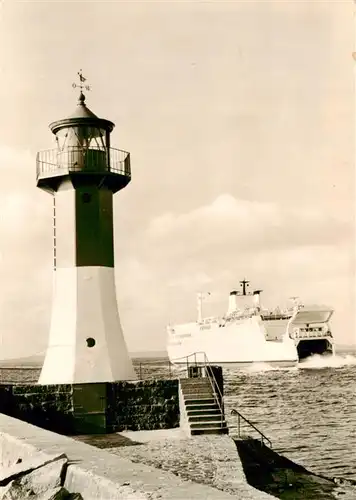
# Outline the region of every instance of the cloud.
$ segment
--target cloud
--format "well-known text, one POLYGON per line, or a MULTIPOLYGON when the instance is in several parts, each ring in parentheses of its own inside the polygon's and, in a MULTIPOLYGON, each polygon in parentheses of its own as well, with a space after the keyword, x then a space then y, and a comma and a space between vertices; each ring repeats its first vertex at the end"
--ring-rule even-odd
MULTIPOLYGON (((340 330, 347 330, 346 324, 352 324, 353 319, 345 310, 345 303, 350 304, 353 276, 351 270, 353 228, 346 215, 337 217, 311 207, 304 206, 297 209, 281 207, 276 203, 263 203, 237 199, 229 194, 223 194, 210 203, 185 213, 166 213, 152 219, 145 231, 138 235, 132 258, 136 259, 134 281, 137 285, 138 294, 125 285, 122 290, 126 306, 121 310, 124 324, 133 337, 138 339, 143 332, 133 310, 140 308, 145 311, 145 331, 155 331, 155 338, 164 345, 164 326, 169 321, 187 321, 195 318, 195 293, 200 290, 213 292, 208 304, 212 314, 225 313, 228 293, 244 276, 251 280, 252 286, 264 289, 263 298, 267 305, 286 302, 289 296, 298 295, 308 303, 325 303, 339 310, 340 330)), ((129 280, 131 266, 125 259, 117 263, 117 274, 124 283, 129 280)), ((351 326, 345 334, 351 334, 351 326)))
POLYGON ((311 208, 301 207, 297 209, 282 207, 274 203, 263 203, 237 199, 228 194, 224 194, 215 199, 212 203, 182 214, 166 213, 152 220, 147 230, 147 237, 150 242, 155 242, 156 254, 161 255, 168 251, 174 257, 185 256, 189 255, 195 258, 205 255, 240 253, 255 253, 263 250, 304 246, 323 245, 333 245, 336 241, 341 242, 349 237, 351 226, 350 222, 311 208))
POLYGON ((0 145, 0 173, 3 180, 0 186, 0 280, 1 284, 0 303, 0 334, 2 357, 13 352, 29 354, 43 349, 47 340, 44 332, 49 320, 52 279, 51 270, 52 266, 51 197, 36 188, 35 179, 35 157, 26 151, 16 151, 0 145))

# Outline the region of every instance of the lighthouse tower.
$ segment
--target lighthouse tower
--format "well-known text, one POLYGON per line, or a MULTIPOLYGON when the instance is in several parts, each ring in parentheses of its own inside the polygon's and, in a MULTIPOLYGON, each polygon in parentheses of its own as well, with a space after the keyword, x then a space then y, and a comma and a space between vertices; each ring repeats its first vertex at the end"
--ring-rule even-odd
POLYGON ((113 194, 124 188, 131 180, 130 153, 110 147, 110 134, 115 126, 111 121, 99 118, 86 106, 83 86, 84 78, 80 72, 80 85, 74 85, 80 88, 79 100, 75 112, 67 118, 51 123, 50 128, 55 137, 57 145, 55 149, 39 152, 37 156, 37 186, 53 195, 54 284, 52 312, 48 345, 39 381, 40 384, 83 383, 136 379, 123 334, 117 307, 114 271, 113 202, 113 194))

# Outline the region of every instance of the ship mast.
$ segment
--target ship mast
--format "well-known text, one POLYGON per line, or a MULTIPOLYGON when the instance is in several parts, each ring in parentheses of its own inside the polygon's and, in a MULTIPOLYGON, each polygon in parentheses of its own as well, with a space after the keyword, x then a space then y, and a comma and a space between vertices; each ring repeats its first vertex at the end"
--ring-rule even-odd
POLYGON ((300 304, 299 297, 297 296, 293 296, 288 298, 292 301, 293 305, 293 312, 298 311, 300 304))
POLYGON ((197 308, 198 316, 197 321, 198 323, 202 323, 203 316, 202 315, 202 303, 204 299, 205 298, 210 295, 210 292, 201 292, 201 291, 197 293, 197 308))

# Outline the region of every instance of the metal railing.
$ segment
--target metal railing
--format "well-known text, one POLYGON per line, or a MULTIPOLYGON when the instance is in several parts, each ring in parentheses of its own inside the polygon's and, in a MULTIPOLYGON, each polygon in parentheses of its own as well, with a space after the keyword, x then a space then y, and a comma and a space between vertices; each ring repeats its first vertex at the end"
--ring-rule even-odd
POLYGON ((174 378, 174 377, 179 378, 177 373, 175 373, 174 368, 169 360, 160 361, 156 360, 151 361, 147 360, 143 361, 133 360, 134 367, 139 380, 159 379, 174 378))
MULTIPOLYGON (((207 357, 205 352, 195 352, 190 355, 172 360, 172 365, 175 362, 180 362, 186 364, 187 376, 189 376, 189 367, 192 366, 203 367, 208 378, 213 391, 214 398, 220 410, 221 418, 221 423, 224 419, 223 402, 223 396, 213 372, 211 369, 211 365, 207 357), (197 360, 201 356, 202 361, 197 360), (189 360, 193 359, 193 361, 189 360)), ((260 431, 254 424, 235 409, 231 409, 231 415, 237 415, 238 419, 237 426, 239 439, 241 436, 241 420, 245 423, 259 434, 262 446, 266 442, 271 449, 272 447, 272 441, 260 431)))
MULTIPOLYGON (((221 417, 221 424, 224 419, 224 399, 218 383, 205 352, 195 352, 186 356, 173 359, 174 360, 159 363, 156 361, 152 363, 148 363, 147 361, 136 363, 137 369, 140 379, 151 378, 156 378, 160 375, 167 379, 167 376, 177 378, 189 377, 189 368, 193 366, 203 368, 209 381, 212 391, 213 396, 219 408, 221 417), (147 367, 150 365, 156 369, 151 371, 147 367), (150 375, 146 378, 144 371, 150 375)), ((270 448, 272 448, 272 443, 270 439, 257 428, 254 424, 235 409, 231 409, 231 415, 238 415, 237 426, 238 437, 241 438, 241 421, 245 422, 248 426, 255 430, 260 435, 261 444, 267 443, 270 448)))
POLYGON ((240 439, 241 435, 241 420, 242 420, 257 432, 260 436, 261 444, 264 445, 266 441, 271 449, 272 448, 272 444, 271 440, 264 435, 253 423, 246 418, 239 412, 235 409, 231 409, 231 415, 237 415, 238 417, 238 428, 237 426, 238 432, 238 436, 240 439))
POLYGON ((265 312, 261 313, 261 318, 263 321, 274 320, 289 320, 292 316, 292 312, 284 313, 272 313, 274 312, 268 313, 263 313, 265 312))
POLYGON ((71 172, 96 173, 103 173, 108 172, 123 175, 131 178, 130 153, 125 151, 113 148, 83 148, 75 146, 67 146, 64 150, 56 149, 41 151, 37 153, 36 164, 36 178, 49 176, 64 175, 71 172))
POLYGON ((292 338, 297 339, 312 339, 325 338, 332 337, 332 335, 330 331, 319 331, 316 330, 312 331, 301 331, 293 332, 292 334, 292 338))
POLYGON ((220 413, 221 425, 223 424, 224 418, 223 400, 223 396, 218 383, 212 369, 211 370, 211 365, 207 357, 205 352, 195 352, 181 358, 177 358, 172 360, 172 364, 175 365, 175 363, 181 360, 185 360, 186 367, 187 373, 187 377, 189 377, 189 368, 192 366, 204 368, 212 390, 212 395, 218 406, 220 413), (198 361, 197 357, 202 356, 202 361, 198 361), (194 361, 190 361, 191 358, 194 361))

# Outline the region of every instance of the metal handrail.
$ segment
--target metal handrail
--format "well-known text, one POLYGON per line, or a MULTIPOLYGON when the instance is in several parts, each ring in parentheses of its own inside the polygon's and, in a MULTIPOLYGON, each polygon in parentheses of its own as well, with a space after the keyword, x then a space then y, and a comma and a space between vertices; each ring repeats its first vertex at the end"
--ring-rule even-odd
MULTIPOLYGON (((194 356, 194 366, 203 366, 206 370, 207 376, 213 391, 214 400, 215 399, 220 410, 221 422, 223 421, 224 412, 223 411, 223 396, 219 386, 213 372, 209 373, 209 369, 208 369, 211 365, 209 361, 205 352, 199 351, 200 352, 195 352, 183 357, 172 360, 172 364, 174 364, 174 361, 186 360, 187 366, 187 374, 189 371, 189 359, 194 356), (199 363, 197 360, 197 355, 203 355, 203 363, 199 363), (215 396, 217 392, 218 396, 215 396)), ((240 418, 245 422, 259 434, 261 438, 261 445, 266 441, 271 449, 272 447, 272 443, 270 439, 266 436, 250 421, 239 412, 235 409, 231 409, 231 415, 238 415, 238 437, 241 437, 241 431, 240 418)))
POLYGON ((214 398, 220 410, 221 423, 222 425, 224 417, 223 406, 223 396, 221 392, 218 384, 213 372, 209 373, 209 367, 211 366, 205 352, 199 351, 186 356, 180 358, 176 358, 171 362, 176 361, 185 359, 187 364, 187 376, 189 372, 189 358, 194 357, 194 362, 193 366, 201 366, 206 369, 207 377, 211 386, 214 398), (203 355, 203 363, 197 362, 197 355, 203 355))
POLYGON ((215 396, 214 393, 214 384, 215 386, 215 391, 217 388, 217 391, 220 397, 215 397, 214 398, 216 401, 218 405, 220 411, 221 419, 221 427, 223 422, 224 417, 223 404, 223 396, 221 392, 215 376, 213 372, 211 370, 211 373, 212 377, 210 377, 208 366, 210 366, 210 364, 207 357, 205 353, 204 354, 204 358, 206 370, 210 384, 212 388, 213 394, 215 396), (213 383, 214 380, 215 384, 213 383))
POLYGON ((161 363, 154 361, 151 362, 146 360, 146 361, 142 362, 142 361, 139 362, 134 364, 135 370, 137 366, 137 369, 139 377, 139 380, 144 380, 152 378, 157 378, 157 375, 161 376, 165 378, 167 377, 167 372, 164 370, 168 367, 168 375, 171 379, 173 375, 172 370, 172 362, 171 364, 169 360, 168 363, 161 363), (144 377, 143 369, 148 367, 151 366, 162 369, 159 371, 157 370, 148 377, 144 377))
POLYGON ((261 442, 262 446, 264 444, 264 440, 268 443, 270 448, 272 448, 272 443, 270 439, 266 436, 250 421, 246 418, 239 412, 235 409, 231 409, 231 415, 238 415, 238 435, 239 439, 241 436, 240 419, 244 421, 252 428, 261 436, 261 442))
POLYGON ((181 360, 186 360, 191 357, 194 356, 195 356, 195 362, 197 366, 196 357, 196 355, 203 354, 205 356, 206 356, 205 352, 201 351, 197 351, 188 355, 172 359, 171 362, 172 364, 176 364, 174 362, 181 360))

